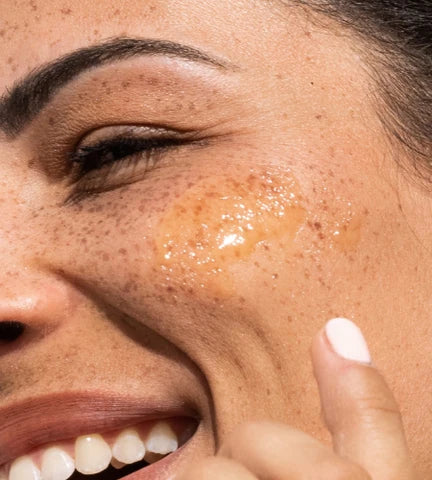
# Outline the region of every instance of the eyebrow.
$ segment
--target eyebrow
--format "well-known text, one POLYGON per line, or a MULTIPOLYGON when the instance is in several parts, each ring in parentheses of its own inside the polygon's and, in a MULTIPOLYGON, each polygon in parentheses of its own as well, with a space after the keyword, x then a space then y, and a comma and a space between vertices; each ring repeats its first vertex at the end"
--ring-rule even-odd
POLYGON ((15 138, 40 112, 64 86, 84 71, 118 61, 138 56, 153 56, 160 55, 179 58, 208 65, 222 69, 227 69, 231 66, 225 61, 209 55, 202 51, 193 47, 174 42, 150 39, 142 39, 126 37, 115 37, 102 43, 78 49, 32 71, 25 77, 19 80, 0 97, 0 129, 10 138, 15 138))

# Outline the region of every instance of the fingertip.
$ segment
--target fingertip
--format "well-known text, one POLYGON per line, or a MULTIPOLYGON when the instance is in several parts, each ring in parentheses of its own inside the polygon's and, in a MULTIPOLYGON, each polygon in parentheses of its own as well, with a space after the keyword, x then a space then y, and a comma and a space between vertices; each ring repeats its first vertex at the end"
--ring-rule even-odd
POLYGON ((334 318, 327 322, 323 330, 323 332, 327 340, 329 345, 336 354, 343 359, 368 365, 372 365, 372 361, 369 349, 367 343, 363 334, 359 327, 352 321, 345 318, 334 318))
POLYGON ((334 378, 347 368, 362 367, 375 367, 372 361, 369 349, 365 339, 359 327, 353 322, 345 318, 338 317, 328 321, 318 333, 314 336, 311 346, 311 355, 314 374, 319 384, 332 384, 337 380, 334 378))

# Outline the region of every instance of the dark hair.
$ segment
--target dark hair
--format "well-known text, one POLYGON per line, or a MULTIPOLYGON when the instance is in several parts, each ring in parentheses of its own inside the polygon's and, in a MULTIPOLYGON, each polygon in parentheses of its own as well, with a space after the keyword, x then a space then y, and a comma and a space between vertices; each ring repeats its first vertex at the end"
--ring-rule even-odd
POLYGON ((300 4, 335 20, 357 36, 368 47, 363 51, 366 55, 366 62, 378 87, 379 97, 378 112, 382 122, 391 139, 410 152, 410 157, 415 159, 411 163, 422 178, 432 182, 432 0, 294 0, 294 3, 300 4))

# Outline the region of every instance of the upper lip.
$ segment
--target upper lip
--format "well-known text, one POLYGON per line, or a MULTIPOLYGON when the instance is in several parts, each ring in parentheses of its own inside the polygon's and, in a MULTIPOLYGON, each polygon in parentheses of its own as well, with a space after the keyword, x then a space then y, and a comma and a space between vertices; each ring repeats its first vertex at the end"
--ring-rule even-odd
POLYGON ((61 392, 24 400, 9 406, 0 408, 0 466, 9 462, 27 453, 36 447, 62 440, 73 439, 80 435, 102 432, 133 425, 149 420, 183 416, 198 419, 197 413, 182 402, 171 399, 160 400, 150 397, 146 398, 97 392, 82 392, 76 393, 61 392))

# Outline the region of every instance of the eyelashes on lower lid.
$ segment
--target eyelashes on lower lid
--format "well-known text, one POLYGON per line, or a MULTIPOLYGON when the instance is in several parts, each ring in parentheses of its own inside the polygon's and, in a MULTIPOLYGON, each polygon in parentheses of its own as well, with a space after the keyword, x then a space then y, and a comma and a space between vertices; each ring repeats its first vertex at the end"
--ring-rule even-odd
POLYGON ((126 179, 121 183, 110 180, 127 170, 131 176, 137 168, 141 177, 155 168, 165 152, 188 143, 185 139, 162 137, 144 138, 123 136, 100 141, 93 145, 81 147, 70 155, 71 175, 71 184, 74 185, 74 190, 65 203, 76 203, 83 198, 116 188, 132 182, 132 178, 126 179))

